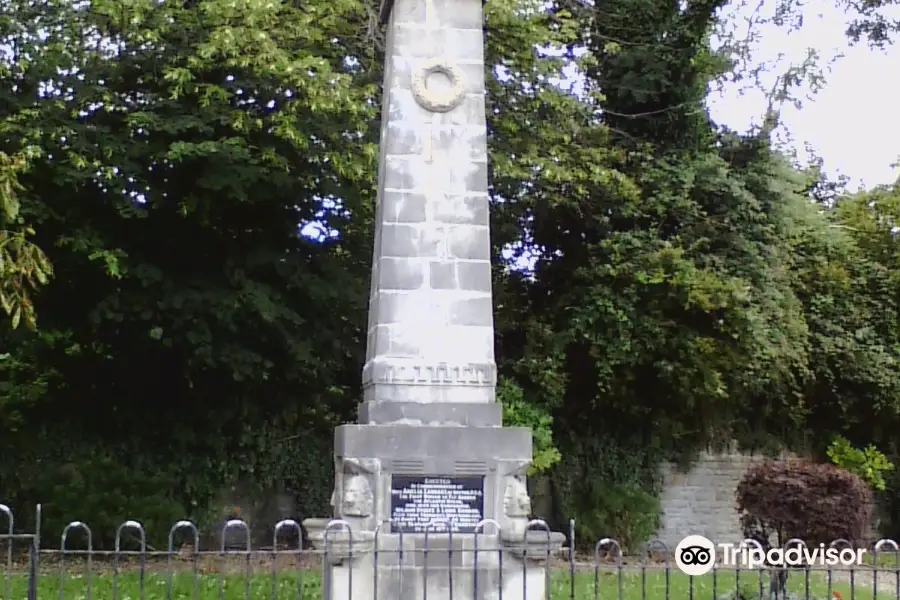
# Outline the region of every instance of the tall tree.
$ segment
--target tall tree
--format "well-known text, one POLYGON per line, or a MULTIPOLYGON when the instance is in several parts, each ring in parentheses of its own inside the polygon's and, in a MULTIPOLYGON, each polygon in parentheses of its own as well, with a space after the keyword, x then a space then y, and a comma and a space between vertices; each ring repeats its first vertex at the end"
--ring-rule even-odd
MULTIPOLYGON (((355 400, 364 306, 374 148, 371 131, 375 89, 366 79, 373 50, 365 37, 370 13, 361 3, 347 0, 309 5, 238 3, 210 0, 182 5, 144 1, 128 3, 95 1, 88 6, 49 0, 37 3, 11 1, 2 44, 13 49, 2 84, 5 152, 29 154, 29 170, 18 174, 20 215, 36 227, 35 242, 47 251, 59 275, 38 299, 44 334, 27 342, 58 376, 33 409, 48 436, 78 429, 90 448, 78 451, 82 480, 103 487, 104 469, 84 463, 99 441, 123 464, 176 464, 182 504, 204 503, 221 483, 256 467, 259 424, 282 418, 284 430, 332 426, 355 400), (316 242, 298 235, 298 226, 316 218, 328 229, 346 229, 343 237, 316 242)), ((68 463, 76 435, 67 435, 63 444, 43 449, 47 477, 66 477, 51 465, 68 463)), ((19 490, 44 484, 35 479, 20 483, 19 490)))

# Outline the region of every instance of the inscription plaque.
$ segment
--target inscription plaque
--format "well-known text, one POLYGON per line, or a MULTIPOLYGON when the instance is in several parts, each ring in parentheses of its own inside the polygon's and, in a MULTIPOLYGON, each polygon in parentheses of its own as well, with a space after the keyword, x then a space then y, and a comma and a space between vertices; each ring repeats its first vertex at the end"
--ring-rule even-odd
MULTIPOLYGON (((444 525, 449 522, 453 533, 474 533, 477 525, 483 518, 484 495, 483 488, 483 477, 425 477, 393 476, 391 486, 391 509, 392 531, 407 533, 424 533, 431 522, 438 521, 444 525)), ((431 531, 443 531, 442 525, 435 525, 431 531)))

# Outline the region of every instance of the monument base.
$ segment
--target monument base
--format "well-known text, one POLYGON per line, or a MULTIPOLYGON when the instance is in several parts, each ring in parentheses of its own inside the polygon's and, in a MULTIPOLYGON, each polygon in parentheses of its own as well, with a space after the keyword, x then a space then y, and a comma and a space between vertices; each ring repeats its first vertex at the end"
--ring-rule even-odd
POLYGON ((427 600, 493 600, 501 597, 510 600, 540 600, 545 598, 549 583, 549 561, 560 550, 564 536, 543 531, 531 531, 524 542, 524 535, 512 541, 499 534, 461 534, 453 536, 446 534, 415 535, 386 534, 375 537, 361 536, 351 546, 347 544, 348 535, 330 532, 327 540, 322 532, 310 533, 310 540, 326 556, 322 600, 427 600))
POLYGON ((509 502, 528 503, 525 474, 532 457, 532 434, 528 428, 457 425, 415 426, 393 425, 342 425, 335 430, 335 473, 334 516, 346 520, 354 530, 374 532, 379 524, 386 523, 384 532, 424 533, 430 523, 438 522, 453 526, 453 533, 474 533, 479 522, 485 519, 492 520, 504 531, 511 529, 506 521, 509 502))
MULTIPOLYGON (((365 424, 339 426, 335 433, 335 489, 332 499, 335 519, 307 519, 304 523, 309 541, 325 556, 324 600, 484 600, 502 597, 509 600, 544 599, 548 580, 547 562, 562 546, 564 535, 550 532, 543 521, 529 521, 531 508, 524 477, 532 459, 532 434, 528 428, 508 428, 495 425, 419 424, 430 415, 429 407, 406 405, 387 407, 373 405, 365 409, 368 414, 393 418, 402 413, 418 424, 365 424)), ((496 423, 496 409, 480 413, 476 419, 496 423)))

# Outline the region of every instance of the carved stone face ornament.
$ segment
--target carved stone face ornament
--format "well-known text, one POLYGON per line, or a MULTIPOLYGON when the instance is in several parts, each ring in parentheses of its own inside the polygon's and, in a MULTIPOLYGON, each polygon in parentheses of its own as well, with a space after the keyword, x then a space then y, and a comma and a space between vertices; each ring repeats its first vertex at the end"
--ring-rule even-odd
POLYGON ((341 510, 343 516, 356 517, 367 517, 371 515, 373 511, 373 502, 374 498, 368 481, 366 477, 362 475, 351 475, 345 480, 341 510))
POLYGON ((517 519, 528 519, 531 512, 531 504, 527 489, 527 485, 521 476, 513 476, 508 480, 504 496, 504 506, 507 517, 517 519))

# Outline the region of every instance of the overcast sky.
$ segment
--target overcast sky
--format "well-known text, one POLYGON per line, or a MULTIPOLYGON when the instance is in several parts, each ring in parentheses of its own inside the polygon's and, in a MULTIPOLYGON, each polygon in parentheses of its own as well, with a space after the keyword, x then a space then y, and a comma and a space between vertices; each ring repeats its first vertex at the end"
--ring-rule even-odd
MULTIPOLYGON (((826 75, 828 87, 799 110, 787 106, 782 114, 785 123, 794 138, 797 149, 802 152, 804 142, 808 142, 824 160, 828 174, 842 173, 850 177, 853 190, 862 183, 865 187, 892 183, 900 176, 900 172, 889 166, 900 158, 900 104, 897 100, 900 89, 900 43, 885 51, 870 48, 864 43, 850 49, 845 37, 846 17, 833 7, 834 0, 813 0, 805 10, 805 25, 799 32, 789 34, 782 28, 764 28, 759 50, 772 58, 781 52, 798 62, 802 61, 808 47, 815 47, 826 56, 835 56, 839 51, 844 54, 826 75)), ((723 98, 710 98, 713 119, 742 131, 765 111, 765 103, 761 94, 741 96, 731 89, 723 98)))

